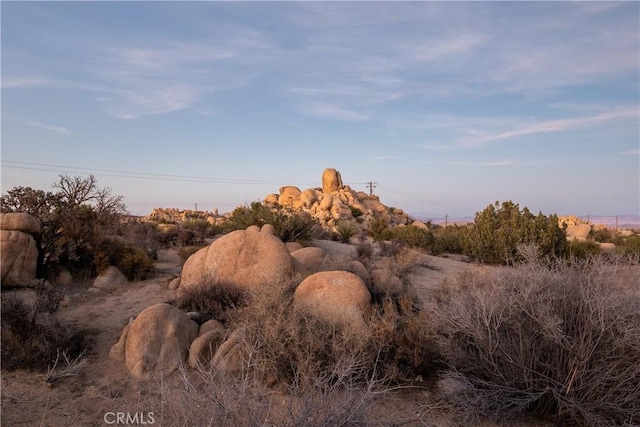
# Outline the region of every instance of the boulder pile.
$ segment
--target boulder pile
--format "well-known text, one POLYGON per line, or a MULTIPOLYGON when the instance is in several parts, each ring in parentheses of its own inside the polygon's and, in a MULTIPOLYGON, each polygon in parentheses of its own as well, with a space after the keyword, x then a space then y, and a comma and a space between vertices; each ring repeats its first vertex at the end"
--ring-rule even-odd
MULTIPOLYGON (((387 270, 368 270, 364 265, 345 253, 326 250, 320 247, 304 247, 296 243, 285 244, 273 234, 273 228, 268 224, 260 228, 253 226, 224 235, 188 258, 179 277, 170 286, 177 289, 178 301, 190 295, 190 291, 211 291, 215 295, 218 287, 231 287, 246 293, 251 301, 258 301, 269 295, 275 296, 304 316, 313 317, 332 327, 350 330, 357 334, 366 332, 372 308, 372 296, 367 283, 372 283, 391 295, 402 289, 402 281, 387 270), (296 283, 294 290, 289 286, 296 283)), ((201 325, 202 317, 199 313, 185 313, 178 308, 168 304, 158 304, 146 309, 124 327, 119 340, 111 349, 110 356, 114 359, 123 362, 131 375, 142 380, 169 373, 182 366, 210 369, 232 373, 241 371, 244 358, 243 336, 246 324, 224 325, 215 320, 209 320, 201 325)))
POLYGON ((381 203, 378 196, 354 190, 349 185, 344 185, 339 171, 331 168, 323 170, 321 187, 302 190, 294 186, 287 186, 281 187, 278 194, 267 195, 264 199, 265 204, 275 208, 279 206, 298 212, 306 212, 318 221, 323 228, 335 231, 337 225, 341 222, 348 222, 358 229, 367 230, 372 221, 378 218, 383 220, 390 226, 405 225, 410 224, 414 221, 402 209, 389 207, 381 203))

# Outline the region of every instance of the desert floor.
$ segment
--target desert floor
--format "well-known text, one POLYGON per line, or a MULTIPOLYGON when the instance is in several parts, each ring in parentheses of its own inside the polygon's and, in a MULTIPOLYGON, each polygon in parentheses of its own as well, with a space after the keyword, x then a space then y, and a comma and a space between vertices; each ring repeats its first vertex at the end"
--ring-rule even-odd
MULTIPOLYGON (((168 290, 168 281, 179 273, 182 260, 174 249, 160 252, 156 266, 157 274, 152 280, 130 283, 125 287, 108 291, 93 292, 86 287, 77 286, 64 290, 70 299, 58 309, 61 322, 92 329, 97 333, 83 373, 79 377, 65 378, 51 387, 46 385, 42 374, 22 371, 1 374, 1 425, 7 426, 95 426, 115 424, 116 417, 107 413, 127 412, 143 414, 154 413, 153 425, 177 425, 177 419, 164 413, 160 403, 164 397, 164 387, 156 382, 142 383, 131 378, 122 363, 110 359, 108 354, 111 347, 118 339, 121 330, 128 320, 150 305, 172 299, 175 291, 168 290)), ((448 407, 433 396, 433 380, 428 380, 382 394, 368 412, 366 423, 373 426, 459 426, 448 407)), ((487 268, 450 257, 434 257, 425 255, 426 266, 414 269, 409 279, 422 295, 445 278, 452 278, 466 271, 487 268)), ((354 247, 333 242, 321 241, 316 244, 330 251, 349 252, 354 247)), ((278 401, 283 405, 290 402, 285 396, 276 396, 271 411, 278 411, 278 401)), ((211 425, 231 425, 227 419, 212 420, 211 425)), ((138 424, 151 424, 152 419, 141 417, 138 424)), ((532 420, 527 426, 542 426, 547 425, 532 420)), ((487 421, 475 425, 492 426, 497 424, 487 421)))

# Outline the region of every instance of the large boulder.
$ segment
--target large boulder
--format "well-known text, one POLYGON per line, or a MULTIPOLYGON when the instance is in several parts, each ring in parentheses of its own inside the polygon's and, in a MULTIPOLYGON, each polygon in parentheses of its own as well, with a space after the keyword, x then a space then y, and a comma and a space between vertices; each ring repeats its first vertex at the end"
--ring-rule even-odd
POLYGON ((16 213, 0 213, 0 230, 19 231, 33 236, 36 238, 40 236, 41 232, 41 224, 36 218, 29 214, 20 212, 16 213))
POLYGON ((202 334, 193 341, 189 349, 188 366, 195 369, 198 368, 206 368, 210 365, 214 355, 220 346, 224 341, 226 336, 226 332, 223 327, 222 329, 210 330, 202 334))
POLYGON ((574 240, 583 241, 587 239, 592 230, 592 226, 589 224, 580 224, 576 225, 567 226, 566 230, 567 240, 574 240))
POLYGON ((294 306, 302 312, 316 317, 338 327, 349 327, 359 331, 366 327, 365 318, 371 307, 371 296, 363 280, 353 273, 342 271, 324 271, 312 275, 303 280, 294 292, 294 306))
POLYGON ((279 205, 287 207, 292 207, 295 201, 300 199, 301 191, 298 187, 292 186, 285 186, 280 188, 278 202, 279 205))
POLYGON ((111 349, 110 356, 116 360, 123 361, 131 375, 139 379, 148 379, 154 375, 166 374, 185 364, 187 360, 188 349, 198 335, 199 327, 189 316, 176 307, 165 303, 160 303, 146 309, 124 328, 118 342, 111 349))
POLYGON ((94 280, 92 286, 96 288, 108 290, 109 289, 114 289, 122 287, 128 285, 128 279, 117 267, 113 266, 108 266, 105 270, 101 272, 94 280))
POLYGON ((179 292, 195 287, 224 285, 250 291, 274 286, 282 283, 292 277, 294 273, 294 267, 293 260, 285 244, 277 237, 270 233, 238 230, 221 237, 208 246, 200 250, 187 259, 182 270, 179 292))
POLYGON ((327 256, 327 252, 323 249, 318 247, 306 247, 291 253, 297 270, 303 272, 316 271, 320 269, 327 256))
POLYGON ((339 190, 343 185, 340 173, 336 169, 332 168, 328 168, 323 171, 322 180, 322 188, 325 193, 330 193, 339 190))
POLYGON ((35 217, 26 213, 1 213, 0 218, 0 258, 2 287, 23 286, 29 286, 36 278, 36 272, 38 261, 38 250, 36 240, 41 234, 41 224, 35 217))
POLYGON ((36 272, 38 260, 38 251, 35 240, 31 235, 21 231, 0 230, 0 257, 1 279, 2 287, 30 286, 32 282, 36 279, 36 272))

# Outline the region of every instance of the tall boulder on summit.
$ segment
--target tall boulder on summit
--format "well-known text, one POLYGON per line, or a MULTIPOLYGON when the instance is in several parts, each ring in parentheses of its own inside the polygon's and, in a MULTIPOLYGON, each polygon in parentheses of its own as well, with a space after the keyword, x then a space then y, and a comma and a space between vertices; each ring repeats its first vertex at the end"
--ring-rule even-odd
POLYGON ((204 286, 228 286, 243 290, 250 291, 276 285, 292 277, 294 273, 294 266, 292 257, 285 244, 277 237, 267 232, 241 230, 237 230, 221 237, 208 246, 200 250, 187 259, 183 267, 178 295, 189 289, 204 286))
POLYGON ((24 213, 3 213, 0 218, 0 258, 2 287, 21 286, 28 286, 35 279, 38 260, 38 250, 35 238, 39 237, 41 233, 41 227, 39 221, 31 215, 24 213))
POLYGON ((330 193, 338 190, 343 187, 343 183, 341 177, 340 172, 333 168, 328 168, 324 170, 322 177, 322 188, 324 193, 330 193))

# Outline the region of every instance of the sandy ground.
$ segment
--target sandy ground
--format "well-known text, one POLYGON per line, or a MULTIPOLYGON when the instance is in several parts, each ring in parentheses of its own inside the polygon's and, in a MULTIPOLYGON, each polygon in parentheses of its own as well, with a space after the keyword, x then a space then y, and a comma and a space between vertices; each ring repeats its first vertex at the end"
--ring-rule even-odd
MULTIPOLYGON (((106 414, 118 412, 142 413, 155 412, 153 425, 176 425, 162 416, 158 405, 162 388, 156 384, 140 383, 129 377, 123 364, 110 359, 108 355, 109 349, 117 340, 122 328, 130 318, 153 304, 166 301, 174 297, 174 291, 167 290, 169 280, 179 274, 181 261, 175 251, 161 251, 156 266, 158 273, 152 280, 131 283, 121 289, 93 292, 82 286, 71 293, 69 305, 59 308, 58 314, 62 322, 96 330, 95 342, 81 377, 64 379, 52 387, 46 385, 41 374, 20 371, 11 373, 1 372, 1 425, 6 426, 86 426, 114 425, 115 417, 106 414)), ((434 399, 426 383, 425 386, 389 393, 385 399, 376 404, 372 414, 371 425, 396 426, 402 425, 413 426, 451 426, 456 425, 434 399)), ((457 259, 426 256, 425 263, 413 271, 410 277, 419 292, 426 292, 445 278, 452 278, 461 273, 481 267, 457 259)), ((331 242, 315 242, 329 251, 348 254, 355 251, 354 246, 331 242)), ((148 418, 138 418, 138 425, 151 424, 148 418)), ((211 425, 229 425, 221 419, 211 425)))

